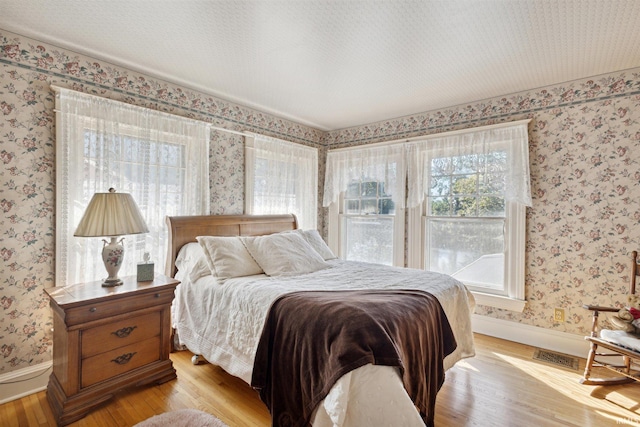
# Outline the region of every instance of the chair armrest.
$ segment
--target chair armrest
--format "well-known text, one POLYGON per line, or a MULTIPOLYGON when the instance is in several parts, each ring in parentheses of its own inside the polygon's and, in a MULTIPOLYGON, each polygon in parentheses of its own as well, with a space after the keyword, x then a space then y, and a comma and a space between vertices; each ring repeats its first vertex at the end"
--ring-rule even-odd
POLYGON ((590 305, 583 305, 583 309, 584 308, 591 311, 616 312, 620 311, 620 308, 590 305))

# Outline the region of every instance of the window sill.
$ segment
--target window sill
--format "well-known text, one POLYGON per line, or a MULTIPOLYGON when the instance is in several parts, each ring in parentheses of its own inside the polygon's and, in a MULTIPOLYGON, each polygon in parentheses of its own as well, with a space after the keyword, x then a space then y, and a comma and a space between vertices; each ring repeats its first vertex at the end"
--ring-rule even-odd
POLYGON ((497 308, 504 309, 516 312, 522 312, 526 303, 526 300, 522 300, 501 296, 484 293, 473 291, 471 291, 475 299, 477 305, 483 305, 497 308))

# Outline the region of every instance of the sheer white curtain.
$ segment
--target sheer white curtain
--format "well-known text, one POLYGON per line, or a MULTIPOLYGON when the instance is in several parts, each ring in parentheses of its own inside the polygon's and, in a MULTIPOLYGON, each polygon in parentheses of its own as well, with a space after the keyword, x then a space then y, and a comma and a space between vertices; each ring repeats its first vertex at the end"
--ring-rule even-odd
POLYGON ((486 170, 487 173, 497 172, 505 175, 503 191, 505 200, 509 202, 515 202, 525 206, 531 206, 532 202, 531 198, 527 120, 503 125, 505 126, 472 129, 467 132, 455 132, 447 136, 438 137, 434 136, 422 141, 411 142, 406 144, 408 167, 408 192, 407 203, 408 207, 414 207, 419 205, 424 201, 425 195, 429 190, 428 185, 429 178, 427 161, 437 158, 451 158, 467 156, 474 154, 481 155, 488 155, 500 151, 506 152, 506 162, 503 170, 497 171, 486 170))
POLYGON ((274 138, 256 134, 246 137, 246 173, 246 194, 245 198, 246 212, 250 214, 284 214, 291 213, 295 214, 298 220, 299 227, 305 229, 317 229, 318 169, 318 149, 274 138))
POLYGON ((327 163, 323 204, 326 207, 339 200, 340 193, 345 192, 351 183, 362 180, 383 183, 386 194, 390 195, 397 208, 405 208, 405 187, 406 169, 404 159, 404 149, 403 144, 390 144, 379 146, 351 148, 329 151, 327 157, 327 163))
POLYGON ((124 237, 125 257, 119 276, 135 275, 137 262, 141 262, 144 252, 150 253, 156 272, 163 274, 167 247, 166 215, 186 215, 209 214, 209 147, 210 127, 207 123, 164 113, 66 89, 53 87, 56 92, 56 280, 57 286, 102 279, 106 273, 100 254, 102 246, 101 238, 82 238, 72 236, 91 197, 97 192, 106 192, 111 186, 118 191, 132 194, 141 211, 150 230, 147 234, 124 237))

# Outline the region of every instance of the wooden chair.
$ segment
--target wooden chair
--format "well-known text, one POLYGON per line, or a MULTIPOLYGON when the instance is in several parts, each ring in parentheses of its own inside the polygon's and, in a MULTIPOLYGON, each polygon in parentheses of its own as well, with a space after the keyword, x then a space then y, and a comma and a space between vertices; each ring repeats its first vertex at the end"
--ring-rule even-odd
MULTIPOLYGON (((579 382, 589 385, 612 385, 628 383, 635 381, 640 381, 640 336, 620 331, 615 331, 600 330, 598 323, 599 312, 617 313, 621 308, 586 305, 583 307, 592 312, 592 328, 590 336, 584 338, 591 343, 583 378, 579 382), (611 378, 591 378, 591 371, 594 366, 604 367, 624 376, 611 378), (605 349, 606 353, 598 352, 599 347, 605 349)), ((638 252, 633 250, 632 255, 630 286, 630 294, 635 294, 636 288, 636 279, 640 272, 638 264, 638 252)))

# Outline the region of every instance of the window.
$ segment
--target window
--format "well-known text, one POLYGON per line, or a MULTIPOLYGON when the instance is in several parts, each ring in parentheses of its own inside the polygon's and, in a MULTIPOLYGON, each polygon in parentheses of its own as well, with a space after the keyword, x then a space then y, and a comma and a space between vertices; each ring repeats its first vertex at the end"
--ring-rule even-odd
POLYGON ((246 149, 245 162, 246 186, 245 209, 248 214, 287 214, 292 213, 296 215, 299 227, 305 229, 317 229, 318 156, 317 149, 299 144, 259 135, 246 137, 246 149))
POLYGON ((478 290, 488 289, 504 295, 504 250, 505 202, 502 193, 506 155, 506 151, 498 151, 486 155, 476 154, 434 158, 429 161, 429 192, 426 201, 426 229, 427 235, 425 251, 426 257, 425 265, 427 269, 452 275, 478 290))
POLYGON ((328 158, 324 205, 329 207, 329 246, 343 259, 393 265, 404 266, 404 185, 406 176, 402 146, 382 146, 356 149, 329 151, 328 158))
POLYGON ((487 155, 466 155, 431 159, 429 171, 429 194, 426 200, 425 218, 426 224, 425 255, 425 265, 427 269, 452 275, 465 283, 473 290, 508 296, 504 275, 505 257, 506 205, 502 189, 505 178, 505 168, 506 152, 501 150, 487 155))
POLYGON ((448 274, 462 281, 475 293, 478 303, 519 311, 524 307, 525 206, 530 204, 528 176, 528 144, 526 134, 526 123, 515 127, 468 130, 463 134, 440 137, 414 144, 408 148, 410 158, 416 158, 409 172, 408 187, 424 187, 413 194, 425 194, 410 216, 410 265, 448 274))
POLYGON ((343 198, 342 225, 344 232, 342 236, 342 244, 344 259, 377 263, 389 265, 393 265, 393 244, 395 212, 395 205, 389 194, 385 193, 383 182, 358 180, 351 183, 343 198))
POLYGON ((208 172, 209 124, 154 111, 111 100, 64 89, 56 89, 57 128, 56 155, 57 176, 56 191, 57 212, 56 253, 56 282, 58 286, 101 279, 106 274, 100 255, 102 244, 101 238, 81 238, 72 236, 94 192, 105 192, 111 187, 131 194, 142 212, 150 232, 145 234, 124 237, 125 255, 119 276, 136 274, 136 265, 148 251, 154 263, 156 272, 164 272, 167 244, 166 215, 182 215, 209 214, 209 177, 208 172))

